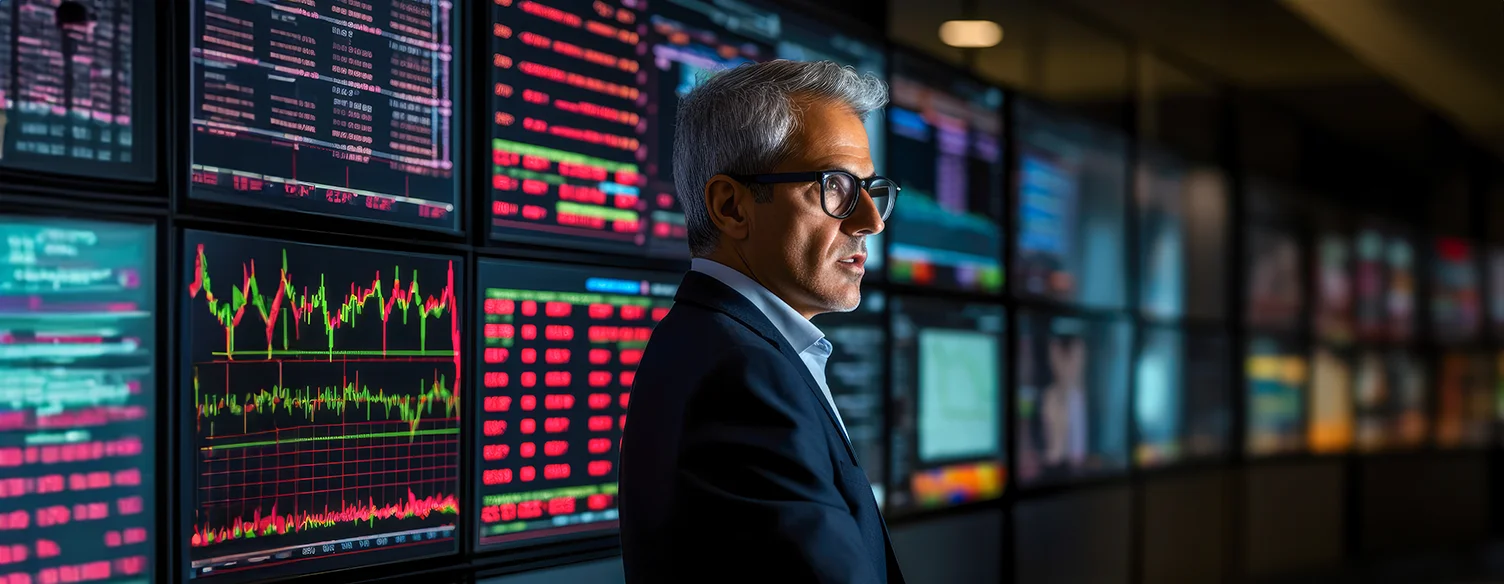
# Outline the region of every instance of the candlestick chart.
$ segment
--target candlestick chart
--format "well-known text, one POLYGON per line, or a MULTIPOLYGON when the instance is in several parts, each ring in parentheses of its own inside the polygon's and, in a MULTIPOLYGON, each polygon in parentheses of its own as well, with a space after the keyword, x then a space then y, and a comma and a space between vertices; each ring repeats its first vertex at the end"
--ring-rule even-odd
POLYGON ((183 393, 191 396, 196 458, 195 504, 190 543, 195 577, 238 580, 396 560, 453 551, 457 501, 461 372, 457 258, 349 249, 191 231, 185 236, 185 352, 191 356, 183 393))

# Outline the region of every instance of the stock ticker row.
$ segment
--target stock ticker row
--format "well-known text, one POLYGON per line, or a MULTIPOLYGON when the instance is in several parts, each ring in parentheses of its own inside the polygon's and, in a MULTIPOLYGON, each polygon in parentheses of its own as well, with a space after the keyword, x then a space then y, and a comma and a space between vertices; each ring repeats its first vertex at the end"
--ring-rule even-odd
MULTIPOLYGON (((1504 249, 1419 234, 1379 219, 1307 233, 1297 222, 1263 221, 1249 227, 1247 258, 1228 262, 1226 178, 1214 167, 1150 149, 1129 169, 1127 137, 1022 99, 1012 99, 1016 152, 1004 153, 1003 91, 811 18, 745 0, 505 0, 463 5, 446 1, 189 2, 187 31, 153 31, 156 4, 143 0, 0 0, 0 168, 116 180, 156 181, 155 68, 169 32, 187 35, 190 102, 187 124, 188 200, 261 207, 459 234, 481 212, 491 241, 535 244, 607 254, 684 258, 685 223, 674 196, 669 145, 676 103, 706 71, 769 58, 831 59, 887 78, 894 104, 868 125, 880 171, 904 185, 903 201, 871 254, 869 279, 915 289, 970 292, 960 301, 869 288, 858 311, 816 318, 837 349, 828 367, 832 390, 879 500, 891 518, 1000 496, 1010 479, 1029 487, 1124 473, 1130 464, 1157 465, 1229 454, 1234 358, 1246 373, 1246 449, 1250 455, 1486 444, 1504 407, 1504 355, 1474 347, 1434 355, 1414 349, 1424 306, 1429 337, 1469 347, 1485 327, 1504 330, 1504 304, 1483 298, 1481 278, 1504 283, 1504 249), (456 127, 484 127, 485 206, 467 208, 456 127), (1249 338, 1241 356, 1227 335, 1229 264, 1246 270, 1249 338), (488 119, 469 121, 458 81, 468 59, 489 59, 488 119), (1012 259, 1004 282, 1005 153, 1017 165, 1012 259), (484 46, 460 51, 461 25, 486 18, 484 46), (1016 299, 1042 301, 1017 310, 1011 337, 1000 297, 1006 285, 1016 299), (1130 277, 1126 248, 1139 255, 1139 277, 1130 277)), ((366 249, 193 229, 164 232, 157 223, 15 210, 0 222, 0 583, 250 581, 474 551, 492 552, 612 532, 616 519, 616 456, 636 365, 655 325, 673 305, 677 273, 483 258, 366 249), (169 462, 155 459, 162 440, 182 454, 178 509, 155 500, 169 462), (156 405, 164 392, 182 413, 173 437, 156 405), (175 314, 177 344, 158 337, 163 305, 175 314), (187 564, 160 574, 156 557, 177 548, 187 564), (158 274, 170 248, 181 273, 158 274), (163 512, 175 541, 158 541, 163 512), (476 549, 460 550, 459 528, 476 549)))

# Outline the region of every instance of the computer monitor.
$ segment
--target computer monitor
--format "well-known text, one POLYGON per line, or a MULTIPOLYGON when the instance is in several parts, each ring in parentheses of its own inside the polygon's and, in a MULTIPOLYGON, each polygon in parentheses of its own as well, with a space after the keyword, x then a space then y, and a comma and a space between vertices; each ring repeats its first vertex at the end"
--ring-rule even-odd
POLYGON ((888 174, 903 188, 886 230, 889 241, 888 276, 893 282, 918 286, 985 292, 1000 292, 1003 284, 1003 246, 1001 221, 1003 208, 1002 91, 899 51, 891 58, 891 104, 888 108, 888 174))
POLYGON ((1121 308, 1126 306, 1127 219, 1128 175, 1127 140, 1120 132, 1097 126, 1033 102, 1019 100, 1014 114, 1017 126, 1017 231, 1013 290, 1021 296, 1097 308, 1121 308))
POLYGON ((1230 388, 1228 384, 1229 346, 1224 334, 1196 329, 1188 335, 1176 328, 1154 327, 1144 331, 1135 373, 1134 413, 1138 439, 1135 449, 1135 461, 1141 466, 1150 467, 1225 455, 1230 434, 1230 388))
POLYGON ((1504 337, 1504 246, 1493 246, 1488 253, 1488 307, 1490 324, 1496 336, 1504 337))
POLYGON ((10 0, 0 5, 0 167, 102 178, 149 180, 155 179, 156 109, 156 40, 154 7, 160 4, 142 0, 97 0, 86 2, 50 0, 10 0))
POLYGON ((1330 454, 1346 452, 1353 444, 1354 426, 1352 354, 1346 350, 1322 345, 1315 349, 1312 359, 1311 394, 1307 427, 1307 440, 1311 452, 1319 454, 1330 454))
POLYGON ((1489 354, 1458 350, 1445 352, 1440 359, 1437 380, 1435 443, 1442 448, 1480 447, 1489 444, 1494 423, 1498 416, 1495 407, 1498 399, 1494 392, 1493 374, 1495 365, 1489 362, 1489 354))
POLYGON ((1128 390, 1133 328, 1125 319, 1101 320, 1056 316, 1039 312, 1023 312, 1018 316, 1019 347, 1016 439, 1016 470, 1021 486, 1035 486, 1114 474, 1126 470, 1130 459, 1129 426, 1131 418, 1128 390))
POLYGON ((1257 335, 1248 340, 1244 366, 1247 379, 1246 452, 1254 457, 1291 454, 1301 452, 1306 445, 1304 422, 1307 405, 1308 363, 1306 354, 1298 342, 1273 336, 1257 335))
POLYGON ((457 232, 461 199, 456 161, 458 149, 456 112, 465 105, 457 96, 459 57, 456 47, 459 24, 457 5, 447 0, 368 0, 361 2, 309 1, 293 6, 258 3, 194 0, 189 11, 191 106, 190 156, 193 173, 189 193, 193 198, 457 232))
POLYGON ((1480 331, 1483 321, 1481 278, 1474 244, 1464 239, 1449 237, 1438 237, 1433 242, 1430 313, 1431 319, 1431 332, 1436 340, 1443 343, 1460 343, 1476 338, 1480 331))
POLYGON ((1368 350, 1361 353, 1357 360, 1353 385, 1354 395, 1355 445, 1359 450, 1368 452, 1419 447, 1426 443, 1429 431, 1428 400, 1429 377, 1424 361, 1411 352, 1400 350, 1368 350))
POLYGON ((0 582, 82 582, 82 576, 114 582, 154 581, 157 538, 156 402, 158 394, 157 350, 156 229, 153 225, 0 215, 0 374, 0 496, 7 502, 0 516, 0 544, 6 564, 0 571, 0 582))
POLYGON ((888 502, 891 513, 901 514, 1000 497, 1005 484, 1002 399, 1003 377, 1004 310, 998 305, 950 302, 907 296, 889 297, 892 323, 892 426, 890 430, 890 478, 888 502))
POLYGON ((860 304, 855 311, 830 313, 815 317, 812 321, 832 344, 833 352, 826 365, 826 379, 847 435, 856 451, 859 464, 865 469, 880 506, 885 502, 884 474, 886 466, 887 438, 885 414, 888 397, 886 392, 888 363, 886 322, 887 316, 887 296, 879 290, 864 290, 860 304))
POLYGON ((1354 301, 1353 258, 1351 240, 1348 234, 1337 230, 1322 231, 1315 239, 1315 296, 1313 306, 1313 328, 1316 336, 1326 342, 1341 344, 1350 343, 1354 338, 1354 301))
POLYGON ((1414 263, 1414 250, 1409 238, 1397 228, 1369 225, 1359 230, 1354 238, 1353 254, 1352 301, 1355 339, 1370 342, 1402 342, 1411 338, 1415 324, 1415 299, 1416 277, 1414 263))
POLYGON ((1142 151, 1136 174, 1136 189, 1140 223, 1138 252, 1142 273, 1139 285, 1140 310, 1148 316, 1159 319, 1176 319, 1186 315, 1205 318, 1220 318, 1224 315, 1227 290, 1226 234, 1228 198, 1226 181, 1221 172, 1213 167, 1194 165, 1167 151, 1147 148, 1142 151))
POLYGON ((1251 225, 1247 231, 1246 292, 1248 301, 1245 319, 1248 325, 1257 329, 1293 332, 1300 329, 1304 310, 1303 257, 1302 247, 1298 237, 1292 230, 1269 225, 1251 225))
POLYGON ((306 244, 267 238, 187 230, 183 236, 184 270, 176 297, 183 310, 178 396, 191 401, 185 439, 193 457, 183 463, 191 478, 185 502, 187 553, 193 579, 242 582, 394 562, 457 552, 456 527, 459 510, 461 396, 467 386, 462 355, 462 259, 454 257, 306 244))
POLYGON ((476 462, 477 547, 483 550, 613 529, 617 526, 617 485, 619 448, 636 368, 656 324, 669 313, 680 277, 669 273, 483 259, 477 277, 482 308, 475 325, 479 369, 476 462))

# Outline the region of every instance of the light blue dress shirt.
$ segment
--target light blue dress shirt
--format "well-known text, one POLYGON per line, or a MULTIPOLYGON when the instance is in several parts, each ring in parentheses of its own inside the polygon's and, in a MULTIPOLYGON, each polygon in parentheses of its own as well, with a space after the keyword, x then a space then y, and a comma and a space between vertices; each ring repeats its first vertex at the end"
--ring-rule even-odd
POLYGON ((846 430, 827 383, 825 369, 834 348, 820 329, 763 286, 737 270, 706 258, 693 258, 690 270, 712 277, 736 291, 753 304, 763 315, 767 317, 798 354, 818 384, 834 413, 843 435, 846 430))

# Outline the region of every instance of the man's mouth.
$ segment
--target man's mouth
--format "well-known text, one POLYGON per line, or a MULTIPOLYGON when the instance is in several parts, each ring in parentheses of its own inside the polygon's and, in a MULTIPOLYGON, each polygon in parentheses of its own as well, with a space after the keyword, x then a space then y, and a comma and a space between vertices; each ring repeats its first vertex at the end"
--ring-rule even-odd
POLYGON ((844 265, 860 269, 864 267, 866 256, 865 254, 854 254, 838 260, 838 263, 844 265))

